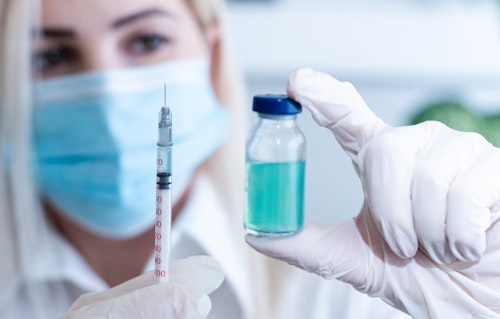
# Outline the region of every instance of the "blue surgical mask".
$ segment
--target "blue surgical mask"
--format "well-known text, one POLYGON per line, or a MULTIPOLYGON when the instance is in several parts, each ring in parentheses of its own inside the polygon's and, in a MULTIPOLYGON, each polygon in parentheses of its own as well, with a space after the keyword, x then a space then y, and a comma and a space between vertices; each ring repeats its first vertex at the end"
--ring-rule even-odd
POLYGON ((158 113, 164 102, 164 85, 166 85, 166 101, 172 112, 173 123, 172 196, 174 204, 184 191, 195 169, 213 153, 225 140, 229 127, 229 115, 218 103, 211 86, 208 60, 195 58, 171 61, 161 64, 123 69, 102 71, 54 78, 35 83, 33 120, 34 148, 39 186, 42 195, 62 213, 93 231, 109 237, 126 238, 136 235, 153 226, 155 217, 156 161, 156 152, 158 113))

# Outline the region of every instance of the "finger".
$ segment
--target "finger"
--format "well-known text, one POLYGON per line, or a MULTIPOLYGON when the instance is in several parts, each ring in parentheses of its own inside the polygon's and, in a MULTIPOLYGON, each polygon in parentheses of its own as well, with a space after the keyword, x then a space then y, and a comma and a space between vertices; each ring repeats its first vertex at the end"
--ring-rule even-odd
POLYGON ((448 206, 448 195, 450 186, 461 168, 462 164, 469 155, 469 148, 463 144, 460 138, 463 133, 453 130, 436 122, 428 122, 432 130, 432 145, 427 146, 426 151, 420 153, 414 170, 411 196, 415 229, 419 241, 427 255, 436 262, 443 264, 448 264, 456 259, 450 248, 446 230, 448 206), (457 145, 464 145, 459 149, 457 145))
POLYGON ((198 319, 205 318, 211 308, 211 302, 207 295, 195 289, 175 284, 163 283, 142 288, 112 299, 113 300, 98 300, 93 303, 82 306, 71 310, 63 319, 90 319, 95 318, 124 319, 131 318, 140 319, 153 318, 166 319, 175 318, 198 319))
POLYGON ((447 264, 455 260, 455 258, 450 249, 446 233, 446 223, 447 201, 449 186, 456 172, 457 167, 453 165, 453 161, 450 163, 442 162, 437 165, 432 161, 418 162, 414 176, 412 191, 412 205, 414 213, 414 225, 418 240, 427 255, 436 262, 443 264, 447 264))
POLYGON ((480 262, 456 262, 450 265, 451 268, 465 274, 484 285, 494 288, 500 287, 500 267, 497 266, 500 264, 500 221, 497 219, 488 230, 486 234, 486 250, 484 254, 481 258, 480 262))
POLYGON ((137 289, 140 289, 154 284, 154 276, 153 271, 150 271, 110 289, 97 293, 90 293, 82 295, 71 305, 70 309, 71 311, 82 307, 88 305, 104 300, 109 300, 116 297, 125 295, 137 289))
MULTIPOLYGON (((170 274, 169 283, 177 283, 181 285, 190 287, 201 291, 208 294, 218 288, 223 281, 224 277, 224 273, 221 267, 213 258, 206 256, 192 256, 187 258, 173 261, 170 267, 170 274)), ((107 300, 118 297, 139 289, 153 285, 155 283, 153 271, 149 271, 124 283, 100 293, 91 293, 80 296, 70 308, 74 309, 103 300, 107 300)))
POLYGON ((402 258, 409 258, 415 255, 418 248, 418 241, 413 222, 414 218, 412 208, 411 187, 415 163, 418 155, 427 145, 431 135, 427 123, 420 125, 394 128, 380 133, 372 139, 358 155, 360 175, 368 204, 375 224, 391 249, 396 255, 402 258))
POLYGON ((205 318, 211 309, 211 302, 208 296, 199 290, 191 287, 177 284, 169 284, 165 285, 155 285, 138 290, 127 296, 116 301, 113 310, 113 314, 117 313, 119 315, 112 317, 117 319, 128 318, 132 318, 127 312, 120 313, 120 310, 126 310, 132 306, 137 313, 133 318, 162 318, 168 319, 173 318, 187 318, 191 319, 200 318, 205 318))
POLYGON ((464 160, 469 162, 462 163, 463 169, 456 177, 450 186, 448 202, 447 234, 450 244, 450 249, 457 258, 462 261, 476 261, 481 257, 486 248, 486 232, 498 218, 497 210, 500 197, 500 171, 499 167, 500 159, 500 150, 494 147, 478 134, 469 133, 463 136, 461 142, 468 155, 464 160))
POLYGON ((328 279, 336 278, 357 286, 362 286, 365 282, 365 267, 362 263, 363 249, 357 246, 363 241, 359 238, 359 233, 353 220, 349 220, 344 222, 330 225, 320 225, 311 223, 307 223, 301 232, 293 236, 280 238, 258 237, 250 235, 246 235, 245 240, 252 247, 258 251, 270 257, 283 261, 307 271, 314 273, 328 279))
POLYGON ((347 82, 341 82, 330 76, 324 73, 305 68, 297 70, 291 73, 289 77, 287 92, 290 97, 298 102, 312 113, 313 117, 318 124, 331 130, 344 150, 355 160, 357 154, 360 150, 371 138, 375 134, 386 127, 387 125, 370 110, 356 90, 353 85, 347 82))

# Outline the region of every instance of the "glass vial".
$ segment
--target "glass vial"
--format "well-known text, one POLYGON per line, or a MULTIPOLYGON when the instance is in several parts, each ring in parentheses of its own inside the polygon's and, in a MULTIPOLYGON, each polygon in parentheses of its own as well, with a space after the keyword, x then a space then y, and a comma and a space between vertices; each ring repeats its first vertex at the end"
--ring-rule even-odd
POLYGON ((297 114, 301 113, 301 105, 284 95, 269 95, 256 95, 253 99, 253 109, 258 115, 258 120, 249 132, 246 141, 245 196, 244 227, 248 233, 260 236, 283 236, 295 234, 302 228, 304 217, 304 193, 306 146, 305 138, 296 121, 297 114))

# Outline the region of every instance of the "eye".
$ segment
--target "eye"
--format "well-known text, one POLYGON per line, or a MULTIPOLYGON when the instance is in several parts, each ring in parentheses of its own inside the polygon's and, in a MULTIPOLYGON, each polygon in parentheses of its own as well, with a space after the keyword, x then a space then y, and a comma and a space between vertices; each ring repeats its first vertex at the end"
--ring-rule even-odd
POLYGON ((76 59, 76 54, 71 48, 67 47, 55 47, 42 50, 34 54, 32 58, 33 67, 36 72, 40 72, 43 74, 64 72, 64 70, 69 69, 76 59))
POLYGON ((170 41, 167 37, 162 36, 154 34, 150 34, 148 35, 144 35, 135 37, 132 41, 129 42, 129 49, 131 53, 136 54, 144 54, 151 53, 160 49, 170 41))

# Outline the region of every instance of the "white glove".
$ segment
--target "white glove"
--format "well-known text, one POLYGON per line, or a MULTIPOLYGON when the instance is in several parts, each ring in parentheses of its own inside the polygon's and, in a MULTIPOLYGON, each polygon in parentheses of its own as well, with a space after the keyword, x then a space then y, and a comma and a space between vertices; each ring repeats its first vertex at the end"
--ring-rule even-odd
POLYGON ((154 275, 152 271, 139 276, 101 293, 95 293, 83 295, 70 307, 69 311, 62 319, 148 319, 152 318, 159 319, 176 319, 181 318, 186 319, 205 318, 211 309, 211 303, 207 294, 218 288, 223 281, 224 275, 219 264, 207 256, 195 256, 175 261, 170 266, 170 279, 168 283, 155 284, 154 275))
POLYGON ((301 233, 291 237, 275 239, 247 235, 246 241, 258 251, 329 279, 336 278, 348 283, 360 291, 383 300, 416 318, 500 318, 500 226, 498 222, 500 193, 500 149, 494 147, 478 134, 455 131, 437 122, 426 122, 415 126, 391 127, 374 115, 350 83, 342 83, 326 74, 308 69, 301 69, 291 74, 288 85, 288 94, 311 112, 316 122, 330 130, 350 157, 361 180, 366 199, 358 216, 353 220, 327 225, 307 224, 301 233))

